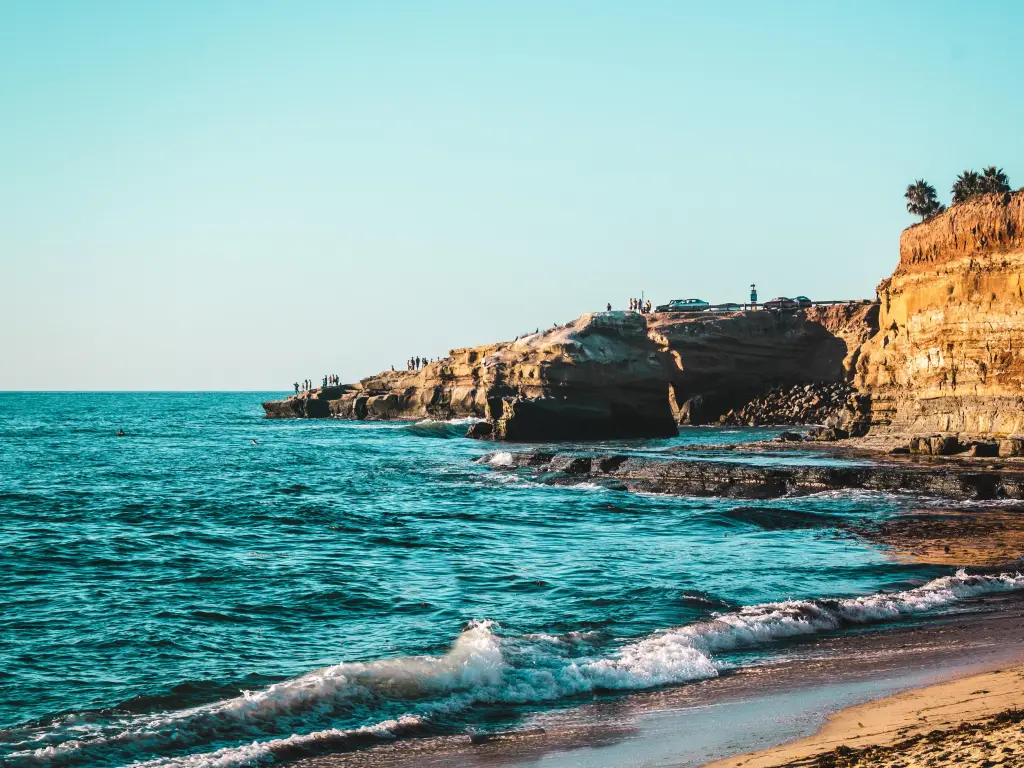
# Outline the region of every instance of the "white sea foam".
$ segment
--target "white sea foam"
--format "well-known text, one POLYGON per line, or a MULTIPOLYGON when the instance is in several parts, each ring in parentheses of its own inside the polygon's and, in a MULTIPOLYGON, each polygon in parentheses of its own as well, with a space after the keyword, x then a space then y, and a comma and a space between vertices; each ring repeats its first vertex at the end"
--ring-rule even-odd
POLYGON ((510 467, 514 466, 514 456, 509 452, 496 452, 487 458, 487 463, 495 467, 510 467))
POLYGON ((137 763, 148 768, 224 768, 260 764, 314 751, 325 751, 369 740, 398 738, 428 726, 433 715, 452 715, 478 703, 528 703, 548 701, 601 689, 631 690, 708 678, 719 674, 716 653, 859 624, 890 620, 939 608, 975 596, 1024 588, 1022 574, 970 575, 961 571, 906 591, 841 599, 793 600, 757 605, 716 615, 705 621, 661 631, 602 655, 595 655, 589 638, 581 634, 501 636, 492 622, 476 622, 461 633, 448 653, 434 657, 422 656, 333 665, 243 696, 177 712, 129 717, 105 724, 65 723, 36 741, 35 746, 9 756, 15 764, 58 765, 73 760, 80 764, 92 755, 121 754, 125 762, 168 749, 195 749, 217 741, 250 742, 214 751, 137 763), (371 709, 379 702, 392 702, 408 711, 368 727, 343 730, 328 727, 333 713, 348 703, 371 709), (281 738, 269 737, 305 728, 308 732, 281 738))
POLYGON ((413 423, 416 425, 431 425, 435 424, 461 426, 465 426, 477 423, 484 420, 477 417, 464 417, 445 420, 437 420, 428 418, 413 423))

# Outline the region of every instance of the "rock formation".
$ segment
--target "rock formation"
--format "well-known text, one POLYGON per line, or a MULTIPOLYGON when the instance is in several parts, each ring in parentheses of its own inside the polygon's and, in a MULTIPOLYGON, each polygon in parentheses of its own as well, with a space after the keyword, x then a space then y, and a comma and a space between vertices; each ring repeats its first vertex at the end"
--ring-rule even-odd
POLYGON ((662 437, 677 433, 669 405, 664 364, 659 348, 648 335, 645 317, 635 313, 615 312, 587 314, 568 324, 508 342, 450 351, 450 356, 416 371, 385 372, 350 387, 322 390, 263 405, 269 417, 334 417, 371 420, 476 417, 490 421, 492 428, 485 436, 513 440, 580 439, 611 437, 662 437))
POLYGON ((759 464, 722 461, 607 454, 596 455, 525 452, 503 453, 484 456, 480 461, 496 471, 528 473, 532 480, 554 485, 596 484, 611 490, 644 492, 676 495, 766 499, 836 490, 861 489, 886 492, 909 492, 972 500, 1024 499, 1024 470, 995 463, 985 466, 963 464, 954 459, 939 464, 895 460, 844 466, 759 464))
POLYGON ((620 437, 659 437, 676 434, 676 424, 708 424, 772 387, 841 382, 849 377, 848 364, 860 341, 873 333, 877 307, 861 305, 853 307, 815 308, 805 313, 783 314, 762 311, 707 314, 607 312, 584 315, 573 322, 513 341, 451 351, 449 356, 418 371, 385 372, 348 386, 326 388, 263 404, 268 417, 344 418, 373 420, 476 417, 488 421, 487 427, 473 427, 470 436, 512 440, 594 439, 620 437))
POLYGON ((872 431, 912 434, 940 432, 1003 436, 1024 431, 1024 192, 985 195, 954 207, 926 222, 908 228, 901 235, 899 264, 892 276, 877 287, 881 302, 878 333, 861 347, 855 363, 855 386, 871 397, 864 418, 872 431))
POLYGON ((773 388, 821 382, 834 383, 849 379, 851 362, 860 343, 876 331, 877 306, 868 304, 830 307, 814 307, 804 312, 782 314, 768 311, 686 314, 668 313, 651 315, 650 334, 665 351, 673 406, 681 424, 713 424, 731 409, 740 409, 773 388))

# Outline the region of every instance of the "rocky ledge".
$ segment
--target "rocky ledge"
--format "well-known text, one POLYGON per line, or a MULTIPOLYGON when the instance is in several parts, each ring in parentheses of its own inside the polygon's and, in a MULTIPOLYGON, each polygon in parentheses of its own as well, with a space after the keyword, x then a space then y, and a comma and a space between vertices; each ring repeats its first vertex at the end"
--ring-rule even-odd
POLYGON ((955 465, 945 462, 940 473, 930 462, 899 461, 829 466, 758 465, 719 460, 662 458, 609 454, 582 454, 530 452, 498 452, 479 459, 496 471, 525 471, 538 481, 554 485, 596 484, 614 490, 649 492, 686 496, 764 499, 836 490, 859 489, 887 492, 904 492, 970 500, 1024 499, 1024 468, 994 464, 984 465, 955 465))

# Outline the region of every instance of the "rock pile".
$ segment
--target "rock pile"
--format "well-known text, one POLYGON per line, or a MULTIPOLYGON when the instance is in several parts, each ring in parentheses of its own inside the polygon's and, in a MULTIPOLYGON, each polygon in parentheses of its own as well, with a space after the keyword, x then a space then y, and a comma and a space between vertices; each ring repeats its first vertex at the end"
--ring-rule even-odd
POLYGON ((722 426, 836 425, 842 421, 844 412, 857 410, 851 386, 845 382, 798 385, 788 388, 776 388, 748 403, 738 410, 734 409, 723 415, 718 422, 722 426))

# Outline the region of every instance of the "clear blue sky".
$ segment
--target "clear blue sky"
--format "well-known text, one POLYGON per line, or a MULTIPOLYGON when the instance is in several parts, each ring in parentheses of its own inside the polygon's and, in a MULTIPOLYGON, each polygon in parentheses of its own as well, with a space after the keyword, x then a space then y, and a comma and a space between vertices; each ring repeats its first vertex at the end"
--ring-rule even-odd
POLYGON ((350 381, 415 356, 439 357, 451 348, 509 338, 645 292, 656 302, 693 296, 712 301, 741 300, 754 280, 763 296, 805 294, 815 298, 868 297, 896 263, 899 231, 911 222, 901 194, 911 180, 924 176, 943 194, 963 168, 1000 163, 1016 188, 1024 183, 1024 23, 1021 3, 364 2, 0 2, 0 389, 286 389, 296 379, 335 372, 350 381))

